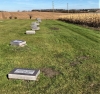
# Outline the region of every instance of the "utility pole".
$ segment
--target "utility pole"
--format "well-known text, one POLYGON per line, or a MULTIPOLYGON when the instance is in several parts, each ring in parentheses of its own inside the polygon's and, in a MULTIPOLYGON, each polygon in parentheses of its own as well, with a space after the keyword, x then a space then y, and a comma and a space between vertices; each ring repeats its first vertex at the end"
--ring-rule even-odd
POLYGON ((68 4, 67 2, 67 11, 69 14, 68 4))
POLYGON ((54 13, 54 1, 52 1, 52 7, 54 13))

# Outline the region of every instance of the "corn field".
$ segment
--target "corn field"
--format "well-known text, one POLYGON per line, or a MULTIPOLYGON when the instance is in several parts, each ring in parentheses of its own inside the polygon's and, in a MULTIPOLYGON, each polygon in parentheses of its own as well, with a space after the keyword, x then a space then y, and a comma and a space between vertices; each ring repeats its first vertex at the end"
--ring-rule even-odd
POLYGON ((68 14, 60 16, 59 20, 60 20, 71 23, 77 24, 84 25, 92 27, 96 27, 96 28, 100 27, 100 13, 78 13, 76 14, 68 14))

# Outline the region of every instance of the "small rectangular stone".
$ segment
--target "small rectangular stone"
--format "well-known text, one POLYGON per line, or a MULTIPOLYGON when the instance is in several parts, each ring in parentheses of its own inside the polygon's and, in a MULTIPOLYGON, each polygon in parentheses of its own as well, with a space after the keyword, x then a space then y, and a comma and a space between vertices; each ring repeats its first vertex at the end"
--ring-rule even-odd
POLYGON ((8 78, 11 79, 17 79, 30 80, 36 80, 38 75, 40 74, 40 70, 32 69, 28 69, 20 68, 16 68, 14 69, 8 74, 8 78))
POLYGON ((39 22, 32 22, 31 26, 32 25, 40 25, 39 22))
POLYGON ((32 30, 40 30, 40 27, 34 28, 32 26, 32 30))
POLYGON ((27 34, 35 34, 35 31, 31 30, 27 30, 26 33, 27 34))
POLYGON ((41 21, 42 23, 41 18, 37 18, 37 20, 40 24, 41 21))
POLYGON ((16 46, 25 46, 26 45, 26 41, 20 40, 14 40, 10 42, 11 45, 16 46))

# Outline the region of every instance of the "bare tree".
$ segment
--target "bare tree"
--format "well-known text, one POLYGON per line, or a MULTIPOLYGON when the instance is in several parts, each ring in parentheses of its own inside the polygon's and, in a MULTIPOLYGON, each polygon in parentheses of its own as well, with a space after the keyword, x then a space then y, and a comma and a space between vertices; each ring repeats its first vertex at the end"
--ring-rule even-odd
POLYGON ((32 14, 28 14, 30 19, 32 19, 32 14))

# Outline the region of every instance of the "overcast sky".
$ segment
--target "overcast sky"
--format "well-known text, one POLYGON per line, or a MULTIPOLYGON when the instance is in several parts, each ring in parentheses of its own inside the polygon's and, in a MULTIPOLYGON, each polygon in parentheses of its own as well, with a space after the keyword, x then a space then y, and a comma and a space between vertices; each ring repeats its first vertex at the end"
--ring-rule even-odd
POLYGON ((99 4, 100 6, 100 4, 99 0, 0 0, 0 10, 7 11, 16 11, 20 10, 20 11, 24 10, 28 10, 29 11, 33 9, 52 9, 52 4, 54 4, 54 8, 57 9, 67 9, 67 2, 68 4, 69 9, 85 9, 96 8, 100 8, 99 4))

